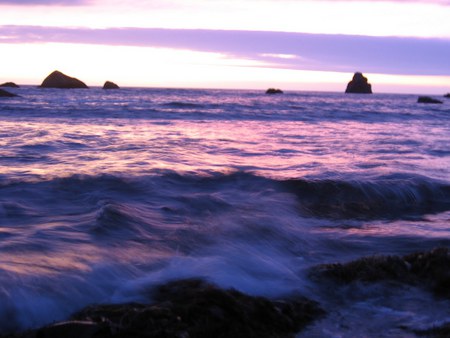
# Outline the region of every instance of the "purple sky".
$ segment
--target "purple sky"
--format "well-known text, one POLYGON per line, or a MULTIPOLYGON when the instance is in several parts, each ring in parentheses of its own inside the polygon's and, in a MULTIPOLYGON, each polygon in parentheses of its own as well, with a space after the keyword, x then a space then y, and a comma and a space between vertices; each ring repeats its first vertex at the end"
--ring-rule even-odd
POLYGON ((268 62, 275 67, 292 69, 349 72, 359 70, 372 73, 411 75, 443 75, 450 76, 450 41, 445 39, 433 39, 390 37, 375 37, 295 33, 248 31, 204 30, 168 29, 136 28, 79 29, 27 26, 4 26, 1 30, 1 39, 13 43, 29 43, 52 42, 152 47, 178 48, 206 52, 214 52, 237 58, 268 62), (276 57, 276 54, 290 55, 287 58, 276 57))
POLYGON ((200 71, 204 80, 214 79, 218 83, 230 82, 231 66, 241 81, 256 83, 270 78, 295 88, 295 77, 310 78, 317 82, 328 81, 334 76, 334 83, 356 71, 386 77, 377 79, 391 85, 397 83, 408 89, 413 80, 418 86, 432 86, 434 80, 439 91, 450 85, 450 0, 369 0, 363 1, 343 0, 96 0, 0 0, 0 52, 5 61, 0 66, 0 75, 10 78, 17 76, 25 81, 38 82, 51 65, 75 71, 90 69, 91 79, 101 67, 104 73, 109 72, 101 58, 115 56, 110 65, 132 58, 137 62, 137 54, 142 56, 127 79, 124 71, 113 65, 112 74, 132 85, 134 75, 141 78, 135 83, 144 84, 149 75, 140 74, 139 69, 147 69, 152 78, 162 81, 174 69, 197 81, 195 85, 202 85, 196 79, 200 71), (75 63, 82 59, 75 54, 85 54, 89 51, 98 61, 86 57, 78 68, 75 63), (316 72, 316 76, 299 73, 302 71, 316 72), (26 55, 35 55, 31 60, 22 60, 26 55), (17 75, 12 71, 13 67, 22 72, 17 75), (239 67, 246 73, 242 76, 239 67), (334 72, 327 75, 319 72, 334 72))

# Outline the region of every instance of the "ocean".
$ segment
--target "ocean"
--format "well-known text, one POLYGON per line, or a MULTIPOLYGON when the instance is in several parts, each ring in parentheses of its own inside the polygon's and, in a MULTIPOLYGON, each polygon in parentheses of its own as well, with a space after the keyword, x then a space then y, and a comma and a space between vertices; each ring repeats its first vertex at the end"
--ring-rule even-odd
POLYGON ((74 312, 90 304, 138 302, 144 300, 149 287, 172 280, 194 277, 203 278, 223 288, 233 288, 247 294, 269 297, 298 293, 316 301, 328 312, 326 316, 308 326, 297 337, 416 337, 407 328, 419 329, 450 320, 450 300, 438 298, 420 287, 380 283, 325 287, 308 275, 312 267, 327 263, 343 263, 371 255, 403 255, 450 245, 450 99, 439 105, 417 103, 417 95, 376 94, 365 95, 318 92, 286 92, 281 95, 266 95, 261 91, 126 88, 108 91, 98 88, 71 90, 45 89, 26 86, 8 90, 21 96, 0 100, 0 333, 34 328, 67 318, 74 312))

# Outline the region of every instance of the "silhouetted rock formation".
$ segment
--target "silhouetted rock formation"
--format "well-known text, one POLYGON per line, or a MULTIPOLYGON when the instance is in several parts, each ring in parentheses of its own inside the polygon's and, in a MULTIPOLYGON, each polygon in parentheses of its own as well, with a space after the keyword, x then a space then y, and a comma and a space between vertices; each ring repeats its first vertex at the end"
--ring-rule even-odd
POLYGON ((16 84, 12 82, 5 82, 7 83, 0 84, 0 87, 14 88, 18 88, 20 87, 16 84))
POLYGON ((19 95, 14 94, 2 89, 0 89, 0 97, 16 97, 19 95))
POLYGON ((283 91, 279 89, 274 88, 270 88, 266 90, 266 94, 283 94, 283 91))
POLYGON ((439 100, 431 98, 431 97, 424 96, 420 96, 417 101, 418 103, 435 104, 442 104, 443 102, 439 100))
POLYGON ((393 281, 419 286, 430 289, 437 295, 443 297, 450 298, 450 252, 448 248, 438 248, 428 252, 421 252, 415 253, 401 257, 397 256, 376 256, 363 258, 344 264, 329 264, 321 265, 312 269, 312 276, 322 278, 330 278, 338 282, 345 283, 356 281, 370 282, 393 281))
POLYGON ((108 81, 107 80, 104 84, 103 89, 120 89, 118 85, 112 82, 108 81))
POLYGON ((157 303, 153 305, 147 305, 135 303, 126 304, 96 305, 86 308, 73 316, 70 321, 50 325, 41 329, 27 332, 15 337, 32 338, 42 337, 51 338, 69 337, 88 338, 125 337, 145 338, 168 337, 256 337, 260 338, 279 337, 292 337, 309 323, 324 314, 315 302, 299 297, 289 300, 272 301, 262 297, 254 297, 246 295, 235 290, 224 290, 198 279, 179 280, 157 287, 152 297, 157 303))
POLYGON ((366 77, 364 77, 362 73, 358 72, 356 72, 353 77, 353 78, 348 84, 345 93, 349 93, 368 94, 372 94, 372 90, 371 85, 366 77))
POLYGON ((64 89, 85 88, 89 87, 83 82, 75 78, 66 75, 58 71, 55 71, 45 78, 40 87, 45 88, 59 88, 64 89))
POLYGON ((448 93, 443 96, 446 98, 450 98, 450 93, 448 93))

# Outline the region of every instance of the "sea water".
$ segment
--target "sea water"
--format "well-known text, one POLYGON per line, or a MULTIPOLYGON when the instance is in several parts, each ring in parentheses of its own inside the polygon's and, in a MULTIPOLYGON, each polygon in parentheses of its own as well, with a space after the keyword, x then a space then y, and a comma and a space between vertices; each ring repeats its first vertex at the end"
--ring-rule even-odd
POLYGON ((65 90, 25 87, 11 90, 21 97, 0 100, 0 333, 36 327, 67 318, 74 312, 90 304, 147 301, 150 287, 175 279, 200 277, 225 288, 234 288, 248 294, 272 297, 299 294, 318 301, 329 314, 310 326, 298 337, 386 337, 409 336, 405 328, 419 329, 450 319, 450 302, 438 299, 418 288, 380 284, 324 287, 309 278, 308 269, 322 263, 344 262, 376 254, 404 254, 450 244, 450 99, 439 105, 418 104, 416 95, 375 94, 371 95, 349 95, 338 93, 288 92, 282 95, 265 95, 263 91, 191 90, 173 89, 65 90))

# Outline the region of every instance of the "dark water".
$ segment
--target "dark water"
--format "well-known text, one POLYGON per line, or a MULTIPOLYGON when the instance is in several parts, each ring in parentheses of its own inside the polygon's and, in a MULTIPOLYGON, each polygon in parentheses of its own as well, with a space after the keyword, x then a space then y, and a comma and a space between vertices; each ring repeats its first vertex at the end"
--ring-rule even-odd
POLYGON ((89 304, 144 300, 150 286, 176 278, 203 277, 223 287, 232 287, 252 295, 277 296, 296 292, 318 301, 330 312, 326 318, 316 323, 298 337, 409 337, 401 327, 422 328, 450 319, 450 304, 418 289, 380 285, 325 288, 308 279, 308 269, 320 263, 343 262, 371 254, 404 254, 450 244, 450 99, 442 105, 420 105, 415 95, 354 95, 292 92, 277 96, 266 96, 262 92, 240 91, 154 89, 125 89, 116 91, 35 89, 30 87, 14 90, 22 97, 0 101, 0 332, 29 328, 66 318, 73 312, 89 304))

